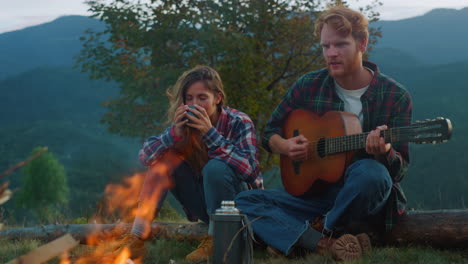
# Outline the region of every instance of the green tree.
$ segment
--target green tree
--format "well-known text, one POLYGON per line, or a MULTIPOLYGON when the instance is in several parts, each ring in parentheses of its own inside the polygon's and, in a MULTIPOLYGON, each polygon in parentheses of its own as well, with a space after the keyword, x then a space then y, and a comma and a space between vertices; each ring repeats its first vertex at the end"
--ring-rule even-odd
MULTIPOLYGON (((22 170, 22 180, 20 190, 18 194, 17 201, 18 205, 21 207, 32 209, 40 221, 49 221, 53 218, 58 216, 61 214, 56 210, 60 206, 68 203, 68 193, 67 178, 64 167, 58 161, 53 154, 47 151, 24 167, 22 170)), ((42 147, 37 147, 32 151, 31 156, 40 151, 41 151, 42 147)))
MULTIPOLYGON (((146 137, 163 129, 167 104, 165 91, 182 72, 198 64, 210 65, 220 72, 228 94, 228 104, 245 112, 254 120, 260 136, 271 113, 289 86, 302 74, 322 67, 321 48, 317 38, 313 35, 315 18, 319 14, 320 7, 329 2, 346 4, 345 1, 275 0, 256 1, 252 0, 201 1, 197 0, 163 0, 144 3, 127 0, 117 0, 112 2, 96 0, 87 2, 94 17, 106 22, 106 29, 102 32, 88 32, 83 38, 83 48, 77 60, 78 65, 93 78, 112 80, 120 84, 120 95, 117 99, 104 103, 110 110, 102 119, 112 132, 127 136, 146 137)), ((369 15, 371 22, 378 20, 379 14, 373 10, 380 2, 376 1, 361 10, 369 15)), ((375 43, 380 33, 378 29, 371 29, 370 45, 375 43)), ((269 167, 272 162, 269 155, 262 155, 263 167, 269 167)))

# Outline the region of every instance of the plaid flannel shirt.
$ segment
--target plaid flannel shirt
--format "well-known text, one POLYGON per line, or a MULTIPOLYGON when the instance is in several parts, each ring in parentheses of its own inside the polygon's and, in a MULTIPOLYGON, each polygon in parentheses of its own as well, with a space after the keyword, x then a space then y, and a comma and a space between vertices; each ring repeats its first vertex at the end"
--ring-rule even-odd
MULTIPOLYGON (((321 115, 329 111, 344 111, 344 104, 335 91, 334 79, 329 75, 328 70, 323 69, 314 72, 308 73, 299 78, 289 90, 275 110, 267 124, 262 143, 267 150, 271 151, 268 144, 270 137, 275 134, 282 135, 281 128, 289 112, 295 109, 307 109, 321 115)), ((374 71, 374 76, 367 91, 361 97, 363 117, 363 131, 368 132, 381 125, 386 125, 390 128, 410 125, 412 117, 412 103, 410 95, 402 85, 379 72, 377 66, 370 62, 364 61, 363 65, 374 71)), ((385 225, 387 232, 393 227, 399 215, 404 213, 407 200, 399 183, 407 172, 409 161, 408 143, 393 143, 392 147, 385 160, 381 161, 386 167, 393 180, 392 192, 388 201, 385 216, 385 225)), ((361 149, 354 159, 375 158, 361 149)))
MULTIPOLYGON (((263 179, 260 172, 259 161, 259 155, 255 128, 250 118, 244 113, 232 108, 224 107, 221 112, 216 126, 211 128, 202 138, 207 147, 209 159, 217 159, 226 163, 248 184, 250 188, 263 188, 263 179)), ((180 139, 176 138, 173 125, 165 130, 162 134, 150 137, 144 142, 143 147, 139 153, 139 159, 144 165, 148 166, 163 153, 174 146, 174 143, 180 139)))

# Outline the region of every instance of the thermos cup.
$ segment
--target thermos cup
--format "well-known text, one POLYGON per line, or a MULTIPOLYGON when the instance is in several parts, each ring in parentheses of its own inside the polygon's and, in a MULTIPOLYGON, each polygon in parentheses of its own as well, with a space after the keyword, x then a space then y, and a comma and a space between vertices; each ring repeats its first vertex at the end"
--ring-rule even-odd
POLYGON ((211 215, 211 219, 214 225, 214 249, 213 264, 239 264, 251 262, 245 257, 250 255, 247 251, 248 235, 247 228, 243 229, 245 216, 235 207, 234 201, 222 201, 221 207, 215 211, 215 214, 211 215), (226 262, 223 261, 226 254, 226 262))

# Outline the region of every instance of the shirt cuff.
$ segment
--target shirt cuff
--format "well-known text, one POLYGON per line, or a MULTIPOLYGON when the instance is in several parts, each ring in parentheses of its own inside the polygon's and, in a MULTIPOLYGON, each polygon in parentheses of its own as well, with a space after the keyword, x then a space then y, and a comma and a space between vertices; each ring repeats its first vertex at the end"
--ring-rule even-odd
POLYGON ((208 148, 209 149, 213 149, 217 148, 221 145, 222 141, 222 135, 213 127, 211 127, 208 131, 202 138, 208 148))
POLYGON ((388 153, 387 152, 386 159, 389 165, 394 163, 393 162, 397 159, 397 157, 395 151, 392 147, 388 153))
POLYGON ((182 137, 176 135, 175 132, 175 128, 176 127, 172 126, 170 132, 170 134, 174 142, 177 142, 182 140, 182 137))
POLYGON ((265 149, 269 152, 272 153, 272 151, 269 145, 269 141, 272 136, 276 134, 281 135, 279 136, 283 137, 280 131, 272 131, 265 133, 262 139, 262 144, 265 149))

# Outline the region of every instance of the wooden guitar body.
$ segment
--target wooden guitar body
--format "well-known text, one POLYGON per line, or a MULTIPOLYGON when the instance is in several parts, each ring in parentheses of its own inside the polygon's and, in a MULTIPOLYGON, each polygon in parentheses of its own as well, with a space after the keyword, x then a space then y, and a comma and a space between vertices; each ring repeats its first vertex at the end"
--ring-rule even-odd
POLYGON ((307 110, 299 109, 291 112, 288 117, 283 127, 283 134, 284 138, 289 138, 294 137, 300 134, 304 135, 309 141, 308 159, 301 162, 294 162, 285 155, 280 155, 280 162, 282 181, 285 188, 288 193, 298 196, 304 194, 312 188, 314 183, 323 186, 323 181, 331 183, 339 180, 343 174, 346 167, 348 166, 355 151, 344 152, 331 155, 323 155, 322 151, 325 146, 323 139, 328 138, 363 133, 358 117, 349 113, 337 111, 332 111, 328 112, 322 116, 319 116, 313 112, 307 110))
MULTIPOLYGON (((283 134, 286 139, 295 137, 301 134, 309 140, 309 146, 306 160, 299 162, 293 161, 284 155, 280 155, 280 161, 282 181, 286 191, 293 195, 298 196, 320 192, 327 183, 337 182, 342 176, 346 168, 350 163, 353 156, 357 150, 365 148, 368 132, 363 134, 358 117, 353 114, 337 111, 326 112, 322 117, 308 110, 298 109, 291 112, 285 121, 283 128, 283 134)), ((438 117, 438 118, 415 123, 408 126, 390 128, 381 132, 380 135, 386 143, 403 142, 413 142, 419 144, 434 144, 447 142, 452 134, 452 124, 449 119, 438 117)))

